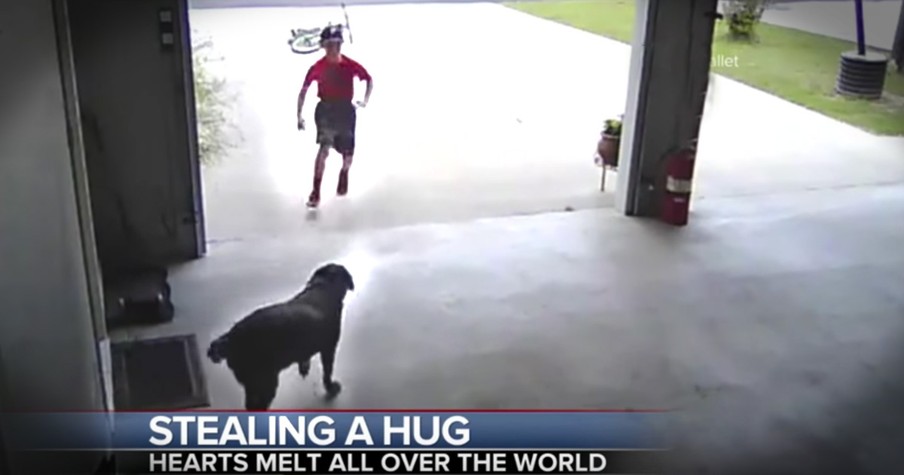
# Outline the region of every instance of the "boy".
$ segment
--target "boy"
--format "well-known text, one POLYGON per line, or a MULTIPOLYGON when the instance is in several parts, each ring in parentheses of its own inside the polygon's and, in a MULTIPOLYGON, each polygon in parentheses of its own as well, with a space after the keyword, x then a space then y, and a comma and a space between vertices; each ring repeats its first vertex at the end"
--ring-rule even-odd
POLYGON ((373 81, 367 70, 358 63, 342 54, 341 47, 343 42, 341 26, 332 26, 324 29, 321 34, 321 45, 325 51, 324 57, 317 61, 308 71, 298 97, 297 110, 298 130, 305 130, 305 122, 302 116, 303 107, 308 89, 315 80, 318 84, 318 95, 320 100, 315 109, 315 121, 317 141, 320 147, 315 160, 313 187, 308 200, 308 206, 313 208, 318 206, 320 201, 320 188, 326 160, 331 147, 344 157, 337 188, 337 194, 342 197, 348 193, 348 178, 355 147, 356 107, 366 107, 372 91, 373 81), (363 100, 353 104, 355 76, 366 82, 366 92, 363 100))

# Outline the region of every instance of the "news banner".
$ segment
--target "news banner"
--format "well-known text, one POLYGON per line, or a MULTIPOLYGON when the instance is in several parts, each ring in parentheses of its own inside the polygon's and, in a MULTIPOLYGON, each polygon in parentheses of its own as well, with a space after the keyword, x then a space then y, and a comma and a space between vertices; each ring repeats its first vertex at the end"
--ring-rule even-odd
POLYGON ((117 472, 138 474, 213 473, 219 474, 320 473, 346 474, 519 473, 660 473, 666 446, 653 429, 663 414, 642 412, 536 411, 462 412, 201 412, 96 414, 78 413, 32 415, 28 437, 23 440, 22 448, 36 454, 108 451, 115 456, 117 472))

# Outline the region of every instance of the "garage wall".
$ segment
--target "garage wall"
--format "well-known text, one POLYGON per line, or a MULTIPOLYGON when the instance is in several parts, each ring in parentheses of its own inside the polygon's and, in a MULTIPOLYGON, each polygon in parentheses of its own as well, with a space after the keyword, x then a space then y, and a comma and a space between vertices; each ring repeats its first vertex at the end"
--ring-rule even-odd
POLYGON ((0 251, 3 270, 0 274, 0 299, 4 307, 0 320, 0 345, 3 349, 5 373, 11 387, 35 397, 55 398, 52 394, 64 389, 73 398, 66 402, 79 409, 102 409, 101 391, 97 385, 97 362, 94 350, 94 337, 80 232, 65 112, 50 0, 4 0, 0 7, 0 63, 4 66, 0 81, 0 202, 0 251))
POLYGON ((0 399, 5 409, 53 409, 104 410, 104 400, 97 354, 70 150, 51 0, 3 0, 0 4, 0 206, 0 363, 0 399))
POLYGON ((188 51, 183 43, 187 43, 187 6, 183 0, 72 0, 68 2, 71 33, 96 236, 101 263, 105 269, 161 264, 197 257, 203 253, 203 226, 193 121, 193 98, 188 51), (162 45, 161 10, 172 12, 173 47, 162 45))
MULTIPOLYGON (((104 392, 96 343, 96 330, 92 316, 92 296, 86 264, 92 244, 83 240, 70 140, 53 9, 50 0, 3 0, 0 4, 0 117, 0 411, 21 409, 58 410, 105 410, 104 392)), ((21 457, 4 454, 0 459, 14 474, 22 470, 21 457)), ((0 419, 1 438, 9 440, 14 432, 0 419)), ((96 465, 98 455, 90 454, 77 460, 96 465)))

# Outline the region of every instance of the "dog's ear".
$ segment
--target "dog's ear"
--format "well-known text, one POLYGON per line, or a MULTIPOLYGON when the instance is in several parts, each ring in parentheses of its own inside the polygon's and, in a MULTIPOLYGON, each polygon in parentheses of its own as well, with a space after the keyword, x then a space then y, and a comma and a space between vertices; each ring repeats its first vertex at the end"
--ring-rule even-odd
POLYGON ((353 278, 349 271, 343 266, 338 266, 341 272, 346 283, 346 286, 349 291, 355 291, 355 286, 353 278))
POLYGON ((354 287, 355 288, 353 279, 350 273, 347 268, 341 265, 337 264, 329 264, 330 272, 335 280, 342 282, 345 286, 348 291, 354 291, 354 287))

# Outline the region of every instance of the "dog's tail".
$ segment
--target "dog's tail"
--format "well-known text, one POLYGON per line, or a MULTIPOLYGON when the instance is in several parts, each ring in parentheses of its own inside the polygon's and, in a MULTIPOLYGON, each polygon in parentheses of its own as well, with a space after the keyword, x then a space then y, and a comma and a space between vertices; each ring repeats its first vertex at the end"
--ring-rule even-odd
POLYGON ((207 352, 207 356, 213 363, 217 364, 228 358, 228 352, 229 334, 227 333, 214 340, 210 345, 207 352))

